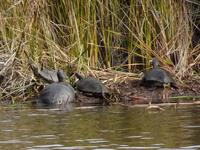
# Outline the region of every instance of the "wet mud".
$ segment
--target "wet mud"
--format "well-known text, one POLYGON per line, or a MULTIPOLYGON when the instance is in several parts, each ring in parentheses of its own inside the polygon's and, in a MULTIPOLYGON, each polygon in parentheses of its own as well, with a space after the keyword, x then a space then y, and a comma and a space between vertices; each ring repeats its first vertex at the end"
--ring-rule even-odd
POLYGON ((130 80, 128 79, 121 83, 114 84, 109 88, 114 90, 117 96, 118 102, 126 105, 147 104, 152 103, 150 104, 169 103, 193 103, 200 100, 200 81, 196 79, 189 79, 186 81, 184 81, 184 84, 179 84, 178 89, 170 88, 152 87, 154 88, 141 86, 140 81, 141 80, 130 80))

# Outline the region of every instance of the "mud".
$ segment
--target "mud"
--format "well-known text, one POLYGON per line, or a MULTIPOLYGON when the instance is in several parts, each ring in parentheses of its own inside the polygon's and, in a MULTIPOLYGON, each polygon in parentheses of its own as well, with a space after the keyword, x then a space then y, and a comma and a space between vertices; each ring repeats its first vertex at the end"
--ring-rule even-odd
POLYGON ((140 80, 132 80, 128 79, 123 82, 123 83, 114 84, 109 88, 116 92, 117 90, 117 94, 118 102, 124 104, 128 105, 145 104, 152 103, 156 104, 161 103, 185 103, 190 102, 192 103, 196 101, 200 100, 200 81, 197 79, 191 79, 193 78, 183 81, 184 84, 179 84, 178 89, 170 88, 150 88, 144 87, 140 85, 140 80))

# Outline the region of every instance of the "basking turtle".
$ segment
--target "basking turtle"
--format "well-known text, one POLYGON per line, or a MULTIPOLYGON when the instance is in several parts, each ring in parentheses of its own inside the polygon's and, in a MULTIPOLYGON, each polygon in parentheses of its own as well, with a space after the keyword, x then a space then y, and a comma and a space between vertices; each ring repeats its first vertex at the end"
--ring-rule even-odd
POLYGON ((81 75, 77 73, 75 73, 75 76, 79 79, 75 84, 77 90, 88 96, 98 97, 105 98, 106 95, 109 94, 108 89, 103 85, 101 81, 93 77, 84 77, 81 75))
POLYGON ((64 82, 64 75, 63 70, 58 70, 57 75, 59 82, 52 83, 42 90, 38 98, 37 104, 38 102, 38 104, 44 106, 42 105, 49 106, 64 105, 68 103, 73 102, 75 97, 75 92, 73 88, 70 84, 64 82))
POLYGON ((152 62, 153 68, 149 71, 145 73, 143 78, 141 82, 141 84, 147 87, 166 87, 164 86, 168 85, 172 87, 177 88, 176 84, 174 80, 168 72, 163 69, 158 67, 159 64, 157 59, 155 58, 153 58, 152 62))
POLYGON ((58 75, 57 77, 58 70, 51 70, 45 69, 45 68, 41 70, 33 64, 30 64, 30 66, 34 74, 37 78, 40 78, 44 80, 49 83, 58 82, 59 82, 58 75))

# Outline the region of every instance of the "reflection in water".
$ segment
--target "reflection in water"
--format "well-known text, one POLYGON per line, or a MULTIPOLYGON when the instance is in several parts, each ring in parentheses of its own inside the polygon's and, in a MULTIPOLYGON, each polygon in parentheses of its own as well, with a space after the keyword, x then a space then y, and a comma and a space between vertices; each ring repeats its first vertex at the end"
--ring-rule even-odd
POLYGON ((116 106, 110 107, 93 107, 86 109, 80 109, 76 108, 71 111, 62 111, 46 109, 30 109, 26 108, 20 109, 2 109, 0 116, 0 149, 27 149, 31 150, 48 149, 102 149, 106 150, 117 149, 172 149, 176 148, 181 149, 195 149, 200 148, 200 120, 198 116, 200 110, 198 106, 186 107, 176 109, 172 108, 166 108, 166 111, 154 113, 148 111, 144 108, 131 108, 116 106))

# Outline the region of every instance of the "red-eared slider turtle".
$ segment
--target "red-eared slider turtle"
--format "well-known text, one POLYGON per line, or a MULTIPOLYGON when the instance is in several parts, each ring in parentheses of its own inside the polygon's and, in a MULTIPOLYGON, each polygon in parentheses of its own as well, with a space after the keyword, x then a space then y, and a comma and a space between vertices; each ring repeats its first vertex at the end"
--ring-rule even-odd
POLYGON ((57 75, 59 82, 52 83, 42 90, 38 98, 38 101, 37 101, 40 106, 51 106, 64 105, 68 103, 73 102, 75 97, 75 92, 73 88, 70 84, 64 82, 64 75, 63 70, 58 70, 57 75))
POLYGON ((143 85, 147 87, 166 87, 164 86, 168 85, 172 87, 177 88, 176 84, 174 80, 168 72, 163 69, 158 67, 159 64, 157 59, 155 58, 153 58, 152 62, 153 68, 149 71, 145 73, 143 78, 141 82, 142 84, 143 85))
POLYGON ((107 88, 103 85, 101 81, 96 78, 92 77, 84 77, 81 75, 77 73, 75 73, 75 75, 79 80, 75 83, 76 89, 80 92, 81 92, 85 95, 90 96, 104 98, 106 98, 106 95, 110 94, 109 93, 107 88))
POLYGON ((33 64, 30 64, 30 66, 33 72, 36 77, 44 80, 49 83, 58 82, 59 82, 58 75, 57 77, 58 70, 51 70, 45 69, 45 68, 41 70, 33 64))

